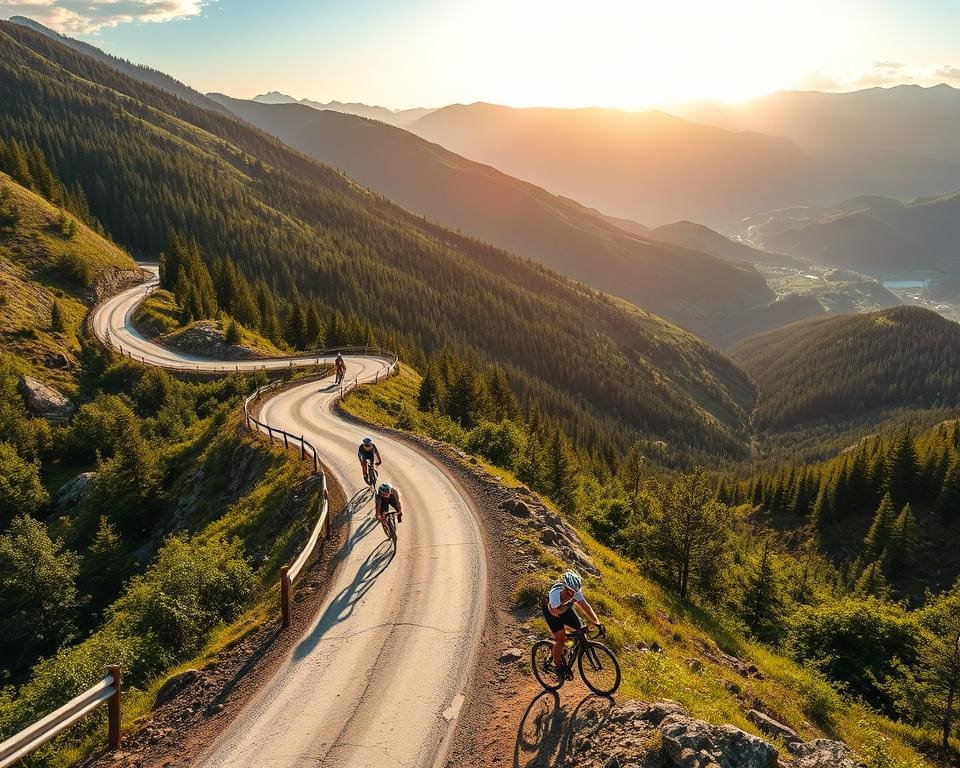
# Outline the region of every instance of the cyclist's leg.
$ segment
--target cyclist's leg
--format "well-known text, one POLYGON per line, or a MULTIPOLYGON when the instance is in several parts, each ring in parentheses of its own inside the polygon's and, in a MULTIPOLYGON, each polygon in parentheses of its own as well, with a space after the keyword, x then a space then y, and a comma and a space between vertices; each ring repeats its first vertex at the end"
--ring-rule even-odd
POLYGON ((552 654, 554 665, 559 668, 563 667, 565 663, 563 656, 567 636, 565 630, 561 630, 553 633, 553 643, 552 654))

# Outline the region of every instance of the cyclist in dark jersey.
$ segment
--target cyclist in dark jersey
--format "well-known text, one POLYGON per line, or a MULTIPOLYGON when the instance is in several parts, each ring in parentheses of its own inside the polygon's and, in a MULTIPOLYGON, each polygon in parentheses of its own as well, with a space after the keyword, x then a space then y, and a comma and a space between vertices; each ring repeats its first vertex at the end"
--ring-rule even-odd
POLYGON ((373 440, 369 437, 364 437, 358 449, 358 457, 360 461, 364 482, 368 483, 370 482, 367 476, 368 461, 375 460, 375 464, 379 466, 382 462, 379 452, 373 440))
POLYGON ((376 499, 376 503, 375 507, 377 519, 383 524, 384 522, 384 516, 391 506, 397 511, 397 523, 402 522, 402 510, 400 497, 398 489, 392 486, 388 483, 382 483, 379 487, 376 499))

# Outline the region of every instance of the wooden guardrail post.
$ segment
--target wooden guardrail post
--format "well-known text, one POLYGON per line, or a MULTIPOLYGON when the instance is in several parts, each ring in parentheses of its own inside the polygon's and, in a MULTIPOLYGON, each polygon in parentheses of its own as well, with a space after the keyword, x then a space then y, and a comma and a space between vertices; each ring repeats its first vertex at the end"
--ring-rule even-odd
POLYGON ((305 458, 305 445, 304 436, 302 435, 301 434, 300 439, 301 460, 305 458))
POLYGON ((288 435, 286 431, 282 431, 284 446, 285 450, 289 448, 288 441, 288 435))
POLYGON ((112 665, 107 668, 108 673, 113 679, 114 692, 108 701, 108 745, 111 750, 117 750, 121 742, 121 694, 122 674, 120 665, 112 665))
POLYGON ((289 567, 284 565, 281 569, 281 580, 280 584, 281 596, 281 606, 282 628, 288 628, 290 624, 290 578, 288 574, 289 567))

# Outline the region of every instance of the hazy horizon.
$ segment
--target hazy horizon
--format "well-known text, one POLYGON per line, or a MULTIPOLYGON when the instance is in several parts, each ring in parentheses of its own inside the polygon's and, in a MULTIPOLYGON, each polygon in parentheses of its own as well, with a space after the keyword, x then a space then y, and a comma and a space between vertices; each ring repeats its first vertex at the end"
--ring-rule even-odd
POLYGON ((221 92, 246 99, 273 90, 320 102, 347 101, 401 109, 483 101, 512 107, 609 108, 636 111, 698 101, 740 102, 783 90, 851 91, 875 86, 960 84, 960 5, 938 0, 907 3, 853 0, 839 8, 825 0, 772 4, 751 0, 733 0, 722 5, 688 0, 664 9, 653 3, 601 0, 586 10, 572 3, 528 3, 416 0, 400 3, 366 0, 349 5, 298 0, 268 5, 249 0, 186 0, 106 2, 67 0, 9 0, 0 3, 0 17, 23 15, 124 58, 168 73, 203 92, 221 92))

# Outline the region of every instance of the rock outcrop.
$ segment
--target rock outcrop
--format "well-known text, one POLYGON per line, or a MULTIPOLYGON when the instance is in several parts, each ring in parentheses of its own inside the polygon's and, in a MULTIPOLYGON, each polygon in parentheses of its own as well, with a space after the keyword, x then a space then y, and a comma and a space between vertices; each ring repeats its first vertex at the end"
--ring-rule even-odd
POLYGON ((575 530, 565 524, 557 514, 545 506, 535 495, 524 489, 517 496, 502 503, 501 508, 520 520, 537 533, 539 540, 544 546, 569 567, 589 575, 598 575, 599 571, 585 550, 582 542, 575 530))
MULTIPOLYGON (((730 725, 717 725, 693 718, 685 708, 676 702, 664 700, 653 702, 628 701, 612 707, 575 734, 573 747, 564 768, 697 768, 856 768, 849 747, 841 743, 824 739, 802 742, 796 734, 783 753, 770 742, 730 725)), ((766 716, 765 727, 790 729, 766 716)))
POLYGON ((239 344, 235 345, 225 343, 223 332, 216 321, 198 321, 189 327, 162 338, 160 342, 166 347, 184 353, 224 360, 236 360, 259 359, 265 356, 256 349, 239 344))
POLYGON ((29 410, 35 414, 46 418, 52 421, 65 421, 71 416, 75 409, 74 405, 65 395, 54 388, 30 376, 22 375, 19 382, 19 390, 29 410))
POLYGON ((54 498, 54 506, 57 511, 62 513, 78 505, 89 490, 96 473, 92 471, 88 471, 79 474, 62 485, 57 491, 54 498))

